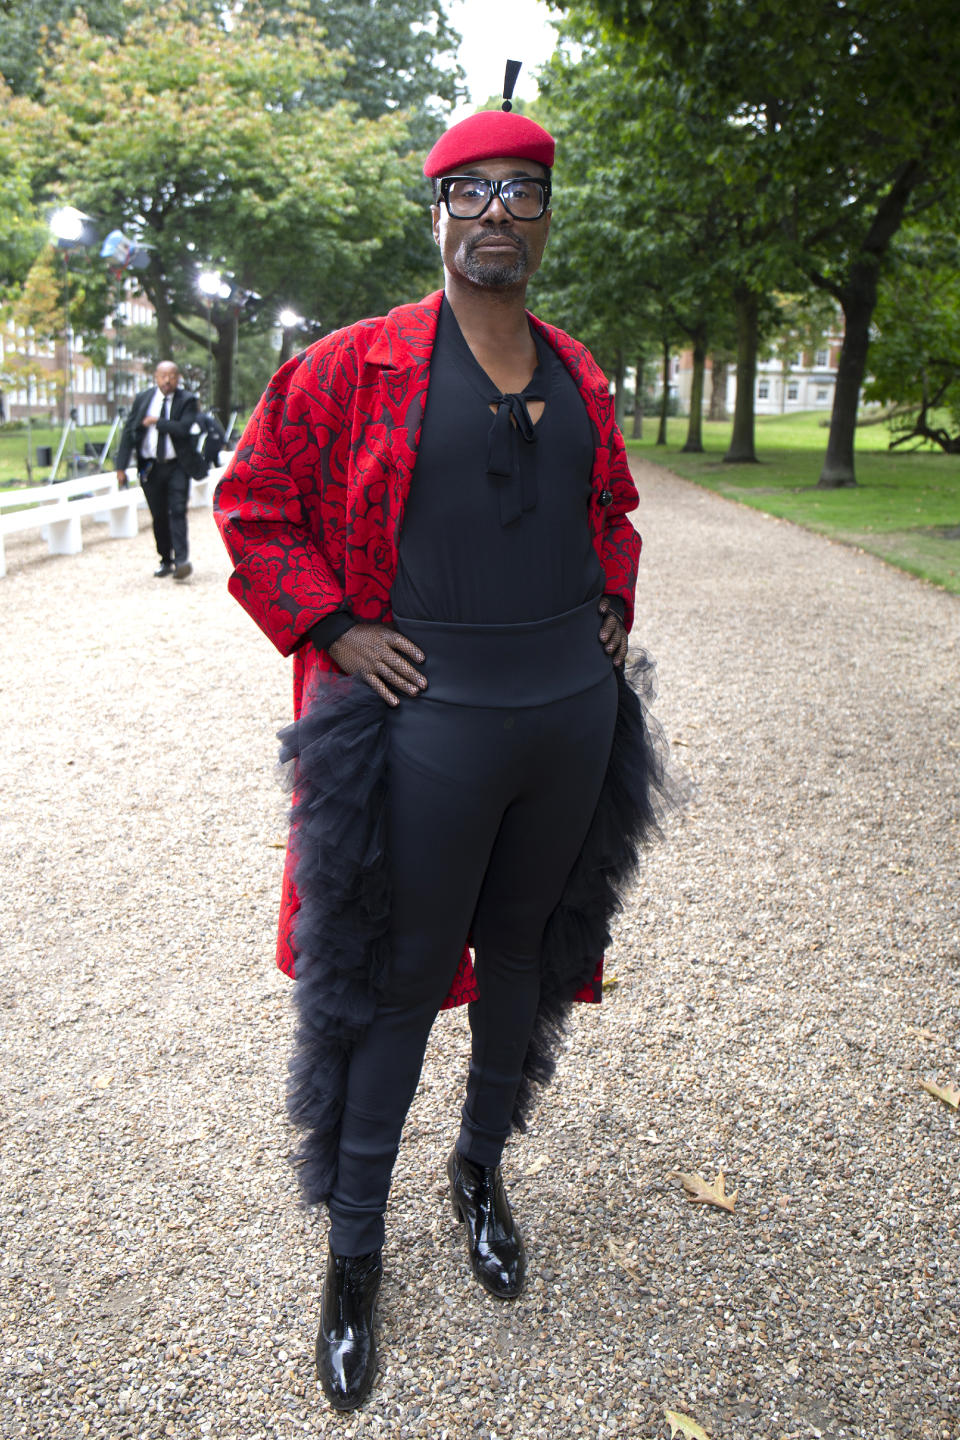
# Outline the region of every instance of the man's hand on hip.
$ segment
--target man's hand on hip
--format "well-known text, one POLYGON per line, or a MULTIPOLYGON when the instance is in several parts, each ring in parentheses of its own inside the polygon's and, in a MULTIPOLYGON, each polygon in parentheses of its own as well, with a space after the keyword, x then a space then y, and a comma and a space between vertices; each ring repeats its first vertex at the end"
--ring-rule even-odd
POLYGON ((423 663, 425 657, 416 645, 393 628, 382 624, 358 622, 331 644, 328 652, 339 668, 349 675, 358 674, 387 703, 395 707, 399 702, 397 691, 414 696, 427 686, 426 677, 409 662, 423 663))
POLYGON ((615 666, 622 666, 626 658, 628 647, 628 635, 621 618, 613 607, 609 597, 603 596, 598 603, 598 609, 604 618, 599 635, 600 641, 606 651, 610 655, 615 666))

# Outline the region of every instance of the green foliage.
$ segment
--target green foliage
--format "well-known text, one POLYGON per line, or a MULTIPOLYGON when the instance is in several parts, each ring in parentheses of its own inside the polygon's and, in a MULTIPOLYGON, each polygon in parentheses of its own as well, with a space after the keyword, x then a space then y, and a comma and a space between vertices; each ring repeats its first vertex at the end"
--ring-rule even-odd
MULTIPOLYGON (((100 34, 80 14, 67 24, 43 61, 36 104, 21 99, 10 123, 10 139, 45 206, 65 200, 150 247, 150 267, 134 277, 157 310, 161 348, 169 352, 173 331, 204 346, 208 313, 195 283, 201 269, 215 268, 261 298, 261 316, 268 327, 277 308, 288 305, 327 328, 422 293, 424 272, 432 258, 423 206, 409 198, 424 187, 405 114, 385 104, 378 118, 367 118, 343 98, 329 98, 343 88, 344 66, 326 49, 317 21, 300 9, 286 11, 282 43, 253 8, 234 15, 228 29, 210 15, 199 24, 188 0, 170 0, 158 26, 154 10, 126 7, 126 27, 119 35, 100 34)), ((77 326, 97 335, 114 302, 105 265, 94 252, 70 262, 77 275, 70 305, 77 326)), ((212 309, 221 395, 229 395, 235 316, 217 304, 212 309)))
POLYGON ((31 182, 31 166, 20 145, 20 125, 25 119, 35 117, 35 112, 28 102, 15 99, 0 79, 0 302, 11 298, 25 278, 46 237, 45 229, 34 206, 31 182))
POLYGON ((951 0, 874 0, 862 7, 835 0, 804 6, 789 0, 701 0, 680 6, 673 0, 595 0, 578 12, 620 29, 643 55, 643 72, 675 96, 679 119, 672 142, 657 144, 655 165, 671 166, 686 133, 695 138, 703 172, 723 180, 731 213, 745 218, 738 284, 754 294, 805 288, 783 269, 826 291, 843 306, 848 326, 823 483, 853 481, 853 429, 879 272, 897 229, 911 214, 939 203, 944 180, 955 174, 960 116, 960 37, 951 0))
POLYGON ((325 47, 338 55, 343 69, 335 79, 321 73, 303 92, 308 102, 326 107, 344 99, 356 105, 359 113, 370 120, 398 109, 420 117, 418 140, 433 140, 441 111, 455 104, 462 91, 462 71, 453 61, 459 41, 441 7, 415 0, 378 0, 375 5, 366 0, 302 0, 293 8, 287 0, 264 0, 265 32, 297 42, 302 15, 310 15, 319 25, 325 47))
POLYGON ((107 34, 119 34, 124 28, 126 7, 123 0, 83 0, 82 5, 75 0, 0 0, 0 74, 15 94, 36 95, 45 58, 56 43, 62 30, 79 10, 84 10, 89 28, 107 34))
MULTIPOLYGON (((733 344, 735 296, 748 295, 752 331, 775 315, 775 307, 764 303, 765 293, 779 286, 805 284, 783 239, 780 207, 767 200, 759 205, 755 153, 741 125, 703 104, 661 72, 656 54, 635 38, 607 34, 581 9, 561 29, 564 41, 541 77, 543 116, 558 138, 557 221, 541 284, 567 324, 595 346, 603 363, 678 344, 693 348, 698 360, 695 382, 702 378, 701 362, 708 344, 733 344)), ((691 414, 691 445, 698 446, 699 406, 691 414)), ((752 375, 744 392, 752 403, 752 375)))
POLYGON ((940 233, 915 226, 904 233, 895 248, 890 278, 882 290, 875 316, 875 336, 871 350, 871 379, 865 390, 866 398, 907 408, 908 413, 896 420, 894 445, 917 439, 931 440, 949 453, 960 453, 960 253, 954 228, 940 233))

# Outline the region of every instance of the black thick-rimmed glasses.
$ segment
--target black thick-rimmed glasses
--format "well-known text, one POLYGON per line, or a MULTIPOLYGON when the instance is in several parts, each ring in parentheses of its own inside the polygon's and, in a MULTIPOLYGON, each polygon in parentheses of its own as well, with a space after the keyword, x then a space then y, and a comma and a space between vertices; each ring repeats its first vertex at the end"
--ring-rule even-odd
POLYGON ((451 217, 461 219, 480 218, 497 196, 509 215, 516 220, 532 221, 540 218, 548 208, 551 196, 551 182, 530 177, 515 177, 499 180, 467 175, 455 175, 442 178, 439 185, 440 196, 451 217))

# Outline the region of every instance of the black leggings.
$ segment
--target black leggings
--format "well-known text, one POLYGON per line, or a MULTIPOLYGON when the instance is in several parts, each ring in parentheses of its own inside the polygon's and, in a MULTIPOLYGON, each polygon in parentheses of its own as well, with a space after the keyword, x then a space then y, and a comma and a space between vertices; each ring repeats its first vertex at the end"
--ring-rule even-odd
POLYGON ((402 702, 389 716, 389 835, 393 894, 391 972, 373 1020, 350 1058, 336 1182, 330 1201, 330 1245, 339 1254, 362 1254, 382 1246, 387 1195, 404 1121, 416 1090, 430 1028, 453 980, 467 935, 472 934, 480 999, 469 1006, 473 1050, 457 1148, 480 1165, 498 1164, 506 1137, 540 995, 540 940, 587 832, 608 762, 617 705, 618 682, 597 638, 601 618, 594 603, 558 620, 564 633, 553 636, 563 672, 551 674, 550 641, 538 627, 455 627, 396 621, 424 650, 430 687, 425 695, 402 702), (506 667, 497 660, 492 674, 483 653, 498 628, 529 646, 534 663, 516 671, 516 646, 506 645, 506 667), (587 687, 544 703, 524 703, 547 688, 570 688, 583 681, 587 687), (457 695, 491 704, 457 703, 457 695))

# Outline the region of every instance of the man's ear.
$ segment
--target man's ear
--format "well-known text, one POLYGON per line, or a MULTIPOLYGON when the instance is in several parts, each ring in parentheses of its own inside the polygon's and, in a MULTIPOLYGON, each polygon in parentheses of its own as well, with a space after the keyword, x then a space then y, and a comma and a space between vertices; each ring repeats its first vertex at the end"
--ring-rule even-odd
POLYGON ((432 231, 435 242, 439 245, 440 241, 439 235, 440 215, 440 208, 438 204, 432 204, 430 208, 432 217, 432 231))

